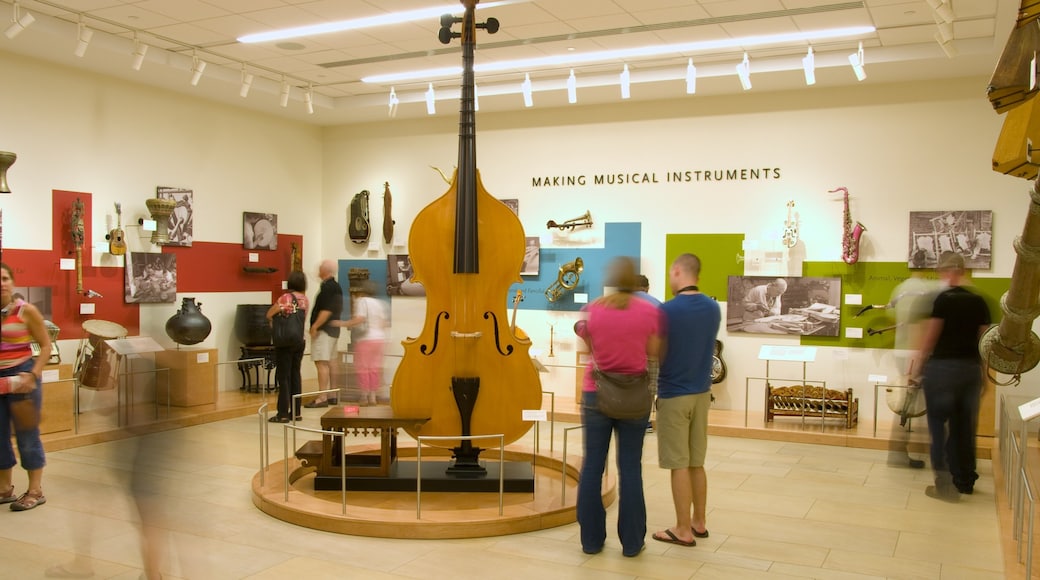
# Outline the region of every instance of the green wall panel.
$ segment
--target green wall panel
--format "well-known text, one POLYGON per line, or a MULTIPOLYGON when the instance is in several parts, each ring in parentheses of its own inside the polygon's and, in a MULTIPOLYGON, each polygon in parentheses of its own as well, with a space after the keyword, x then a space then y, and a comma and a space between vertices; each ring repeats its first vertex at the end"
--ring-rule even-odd
MULTIPOLYGON (((702 292, 721 301, 726 301, 727 283, 728 277, 732 275, 741 276, 744 270, 742 261, 738 261, 738 257, 743 255, 744 234, 666 234, 666 262, 663 280, 667 285, 668 269, 675 258, 684 253, 691 253, 699 257, 702 263, 702 271, 698 286, 702 292)), ((666 299, 672 298, 670 289, 666 287, 657 289, 651 287, 651 294, 666 299)))

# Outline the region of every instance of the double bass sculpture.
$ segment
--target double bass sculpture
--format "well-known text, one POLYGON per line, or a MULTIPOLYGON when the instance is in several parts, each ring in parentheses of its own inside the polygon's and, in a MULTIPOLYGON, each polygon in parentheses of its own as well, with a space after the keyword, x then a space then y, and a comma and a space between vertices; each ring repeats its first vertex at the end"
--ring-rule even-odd
MULTIPOLYGON (((531 423, 522 419, 522 410, 541 408, 541 386, 537 371, 529 355, 530 341, 516 337, 510 329, 506 306, 509 285, 519 282, 525 247, 524 230, 515 214, 485 190, 476 167, 474 84, 473 62, 476 28, 497 32, 498 22, 493 19, 478 25, 473 18, 477 0, 461 0, 466 12, 462 20, 447 15, 441 18, 440 41, 446 44, 453 38, 462 37, 464 73, 461 94, 458 166, 447 192, 419 212, 409 232, 409 249, 416 281, 425 285, 427 300, 424 326, 420 336, 403 341, 404 355, 392 382, 392 405, 395 416, 430 417, 423 427, 407 431, 413 436, 445 437, 502 434, 506 445, 518 439, 530 429, 531 423), (462 21, 462 34, 450 31, 451 24, 462 21)), ((459 478, 481 477, 486 473, 477 459, 481 450, 468 439, 436 440, 435 445, 453 449, 455 459, 447 472, 459 478)))

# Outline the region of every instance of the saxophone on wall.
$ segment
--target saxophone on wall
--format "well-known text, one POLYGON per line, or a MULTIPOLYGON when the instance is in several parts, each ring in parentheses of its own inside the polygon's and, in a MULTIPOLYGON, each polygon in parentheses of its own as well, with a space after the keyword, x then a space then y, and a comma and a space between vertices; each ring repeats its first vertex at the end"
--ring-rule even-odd
POLYGON ((866 229, 858 220, 853 227, 849 206, 849 193, 846 187, 839 187, 833 190, 829 190, 828 193, 842 192, 844 200, 843 233, 842 244, 842 260, 849 265, 854 264, 858 261, 859 255, 859 245, 862 234, 866 229))

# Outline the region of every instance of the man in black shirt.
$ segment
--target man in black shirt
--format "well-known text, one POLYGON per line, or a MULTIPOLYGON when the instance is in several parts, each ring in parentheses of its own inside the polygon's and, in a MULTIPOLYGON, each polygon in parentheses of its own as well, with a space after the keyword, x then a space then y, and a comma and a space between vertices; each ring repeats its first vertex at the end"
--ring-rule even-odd
POLYGON ((926 489, 926 495, 947 501, 959 501, 959 494, 971 494, 978 475, 976 471, 976 434, 982 386, 982 369, 978 347, 978 340, 991 322, 988 306, 981 297, 965 288, 964 258, 958 253, 947 252, 940 256, 937 272, 948 287, 936 296, 919 353, 923 365, 922 388, 925 396, 931 444, 930 454, 935 474, 935 485, 926 489))
MULTIPOLYGON (((330 389, 331 370, 330 362, 336 354, 340 328, 331 324, 340 319, 343 307, 343 294, 342 289, 334 277, 336 266, 332 260, 324 260, 319 267, 320 288, 312 307, 310 320, 311 356, 316 366, 319 391, 330 389)), ((321 394, 312 402, 304 405, 309 408, 322 407, 338 402, 338 397, 321 394)))

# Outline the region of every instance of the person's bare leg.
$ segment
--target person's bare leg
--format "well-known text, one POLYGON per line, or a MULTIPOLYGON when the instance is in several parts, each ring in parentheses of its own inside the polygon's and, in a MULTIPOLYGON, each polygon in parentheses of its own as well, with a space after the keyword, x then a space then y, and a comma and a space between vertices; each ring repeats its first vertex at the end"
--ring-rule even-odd
MULTIPOLYGON (((331 373, 329 361, 315 361, 316 371, 317 369, 318 389, 321 391, 329 389, 331 373)), ((329 398, 328 394, 320 394, 315 401, 317 403, 324 402, 329 398)))
MULTIPOLYGON (((694 542, 692 527, 690 509, 694 495, 694 488, 691 476, 692 468, 671 469, 671 487, 676 517, 676 525, 668 530, 677 538, 685 542, 694 542)), ((667 534, 663 532, 658 532, 653 535, 661 540, 667 538, 667 534)))
POLYGON ((702 465, 701 467, 692 467, 688 469, 689 475, 692 485, 692 493, 693 515, 691 522, 694 529, 701 533, 706 532, 706 503, 707 487, 706 472, 702 465))

